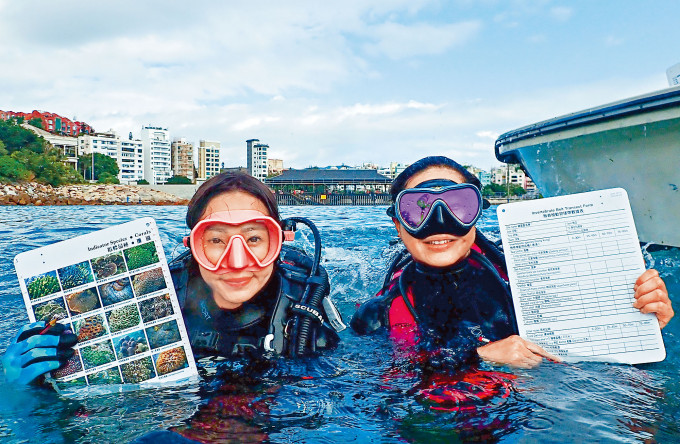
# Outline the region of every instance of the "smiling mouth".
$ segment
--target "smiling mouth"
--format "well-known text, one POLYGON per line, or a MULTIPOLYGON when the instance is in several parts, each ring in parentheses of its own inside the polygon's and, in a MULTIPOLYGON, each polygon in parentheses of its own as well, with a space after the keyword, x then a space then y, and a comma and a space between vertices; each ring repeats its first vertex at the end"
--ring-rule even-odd
POLYGON ((228 285, 235 286, 243 286, 250 282, 251 278, 243 278, 241 279, 237 279, 225 280, 225 281, 228 285))
POLYGON ((442 245, 448 243, 453 242, 453 240, 433 240, 435 241, 431 241, 425 242, 432 245, 442 245))

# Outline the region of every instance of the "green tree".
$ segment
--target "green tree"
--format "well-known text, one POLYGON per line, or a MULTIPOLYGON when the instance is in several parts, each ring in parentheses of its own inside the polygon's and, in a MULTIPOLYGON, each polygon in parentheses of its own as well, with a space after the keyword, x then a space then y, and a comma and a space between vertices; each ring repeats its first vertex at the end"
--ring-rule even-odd
POLYGON ((35 181, 56 186, 69 183, 79 183, 83 180, 77 171, 64 164, 64 156, 60 151, 54 148, 41 137, 32 132, 20 126, 17 118, 8 121, 0 120, 0 180, 18 181, 17 180, 35 181))
POLYGON ((16 120, 7 120, 9 121, 0 120, 0 140, 2 140, 7 150, 10 154, 21 149, 26 149, 36 153, 46 153, 51 147, 43 138, 38 136, 33 132, 22 127, 18 124, 16 120))
POLYGON ((33 174, 25 168, 20 162, 10 156, 4 155, 0 155, 0 181, 5 180, 13 181, 24 180, 28 180, 33 174))
POLYGON ((97 183, 108 184, 119 184, 120 182, 117 177, 107 172, 104 172, 100 174, 99 173, 97 183))
POLYGON ((143 179, 140 180, 136 182, 138 183, 136 184, 141 185, 149 185, 149 182, 147 180, 143 179))
POLYGON ((482 194, 485 196, 492 196, 496 194, 498 192, 503 193, 503 195, 505 195, 507 191, 506 187, 504 185, 500 185, 495 183, 491 183, 485 186, 484 186, 482 190, 482 194))
MULTIPOLYGON (((94 153, 94 180, 97 180, 103 173, 107 173, 112 176, 117 177, 119 170, 116 160, 110 157, 100 153, 94 153)), ((80 156, 78 160, 78 171, 80 171, 85 179, 92 180, 92 154, 85 154, 87 155, 80 156)))
POLYGON ((166 183, 169 184, 192 184, 192 181, 188 178, 184 176, 180 175, 176 175, 169 178, 166 183))
POLYGON ((28 124, 40 129, 43 129, 44 131, 42 120, 39 118, 33 118, 28 121, 28 124))
POLYGON ((515 196, 521 196, 525 194, 526 194, 526 190, 522 187, 518 185, 511 185, 510 188, 510 195, 515 196))
POLYGON ((57 149, 51 149, 47 153, 43 154, 33 152, 27 149, 22 149, 12 153, 10 157, 16 160, 30 172, 30 176, 22 178, 24 180, 34 180, 38 182, 57 186, 72 183, 78 183, 84 181, 77 171, 63 163, 63 156, 57 149))

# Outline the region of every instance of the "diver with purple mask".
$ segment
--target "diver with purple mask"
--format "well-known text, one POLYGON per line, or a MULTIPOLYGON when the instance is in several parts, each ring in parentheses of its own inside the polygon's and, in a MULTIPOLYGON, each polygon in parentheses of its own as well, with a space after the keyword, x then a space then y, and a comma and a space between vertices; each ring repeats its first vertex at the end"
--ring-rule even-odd
MULTIPOLYGON (((525 368, 535 367, 544 359, 560 360, 539 346, 518 336, 503 253, 474 227, 486 203, 481 196, 481 184, 478 179, 453 160, 442 156, 430 156, 422 159, 409 166, 394 180, 391 190, 393 204, 387 210, 406 249, 393 262, 381 291, 359 307, 351 322, 352 327, 358 334, 368 334, 387 329, 392 338, 408 350, 427 352, 430 364, 438 362, 451 370, 485 361, 525 368)), ((674 315, 665 285, 656 271, 650 269, 643 273, 636 282, 634 307, 644 313, 655 312, 662 329, 674 315)))

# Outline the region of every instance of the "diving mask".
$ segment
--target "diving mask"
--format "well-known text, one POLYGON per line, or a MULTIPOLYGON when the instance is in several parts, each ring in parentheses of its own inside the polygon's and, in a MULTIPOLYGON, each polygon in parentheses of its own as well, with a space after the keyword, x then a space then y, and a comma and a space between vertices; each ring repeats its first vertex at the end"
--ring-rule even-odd
POLYGON ((483 203, 481 193, 477 187, 468 183, 458 184, 450 180, 436 179, 424 182, 413 188, 405 189, 398 194, 394 204, 387 211, 388 215, 397 219, 409 234, 419 239, 423 239, 436 234, 449 234, 460 236, 467 234, 472 228, 482 213, 483 203))
POLYGON ((290 240, 294 233, 290 232, 283 232, 279 224, 272 218, 254 210, 233 210, 213 213, 196 224, 188 237, 184 237, 184 245, 190 247, 193 256, 200 266, 211 272, 224 273, 240 270, 257 271, 269 265, 278 259, 283 240, 290 240))

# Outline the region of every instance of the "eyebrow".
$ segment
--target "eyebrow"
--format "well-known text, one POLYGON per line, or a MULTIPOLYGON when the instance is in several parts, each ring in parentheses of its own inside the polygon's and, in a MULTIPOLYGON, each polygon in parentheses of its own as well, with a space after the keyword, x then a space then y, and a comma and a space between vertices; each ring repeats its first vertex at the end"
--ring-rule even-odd
POLYGON ((258 231, 267 231, 266 227, 258 223, 249 222, 251 223, 249 223, 244 224, 241 228, 241 232, 258 231))

